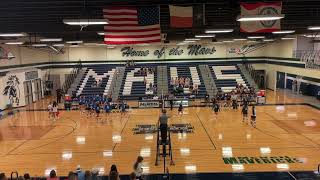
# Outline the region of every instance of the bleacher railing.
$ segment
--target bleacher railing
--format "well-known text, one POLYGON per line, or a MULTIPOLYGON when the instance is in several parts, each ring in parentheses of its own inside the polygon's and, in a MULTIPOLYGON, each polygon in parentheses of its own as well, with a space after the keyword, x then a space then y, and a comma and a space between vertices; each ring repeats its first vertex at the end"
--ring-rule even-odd
POLYGON ((77 76, 79 72, 82 68, 82 64, 80 59, 76 66, 72 69, 71 73, 67 75, 64 83, 62 87, 63 92, 67 92, 74 80, 77 76))
POLYGON ((320 69, 320 50, 297 50, 293 52, 293 57, 294 57, 301 60, 299 61, 305 62, 307 68, 316 69, 320 69))
POLYGON ((251 63, 247 63, 249 62, 245 59, 243 59, 243 64, 246 69, 249 73, 249 74, 252 78, 256 84, 259 84, 260 78, 259 80, 259 75, 255 70, 252 64, 251 63))

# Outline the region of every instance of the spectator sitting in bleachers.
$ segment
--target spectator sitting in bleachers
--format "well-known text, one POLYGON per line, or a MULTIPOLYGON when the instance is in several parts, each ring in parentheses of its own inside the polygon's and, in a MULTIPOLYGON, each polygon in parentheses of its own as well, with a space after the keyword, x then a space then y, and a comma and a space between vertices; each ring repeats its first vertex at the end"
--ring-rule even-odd
POLYGON ((100 78, 97 83, 97 87, 101 87, 102 83, 102 80, 100 78))
POLYGON ((198 84, 194 84, 193 87, 193 92, 194 94, 198 94, 199 93, 198 84))
POLYGON ((185 88, 189 88, 190 84, 190 78, 187 77, 185 80, 185 85, 184 86, 185 88))
POLYGON ((95 79, 92 84, 92 87, 97 87, 97 81, 95 79))

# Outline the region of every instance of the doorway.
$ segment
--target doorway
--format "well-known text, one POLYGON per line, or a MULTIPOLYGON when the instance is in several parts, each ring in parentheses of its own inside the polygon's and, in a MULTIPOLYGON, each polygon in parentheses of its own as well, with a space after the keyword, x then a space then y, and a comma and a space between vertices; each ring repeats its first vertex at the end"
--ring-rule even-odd
POLYGON ((33 102, 33 98, 32 85, 31 81, 25 81, 24 84, 24 88, 25 100, 25 104, 27 105, 32 103, 33 102))

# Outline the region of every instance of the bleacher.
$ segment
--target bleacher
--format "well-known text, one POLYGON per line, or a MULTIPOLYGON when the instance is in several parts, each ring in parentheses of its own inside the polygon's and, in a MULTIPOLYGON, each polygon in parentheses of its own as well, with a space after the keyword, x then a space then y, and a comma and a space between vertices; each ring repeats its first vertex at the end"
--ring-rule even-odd
POLYGON ((83 95, 87 96, 94 95, 108 95, 109 91, 110 91, 111 81, 114 75, 115 71, 115 66, 105 65, 101 66, 92 66, 87 68, 81 80, 79 85, 77 86, 76 93, 77 96, 83 95), (94 82, 97 81, 101 80, 101 84, 97 86, 93 86, 94 82))
MULTIPOLYGON (((148 90, 150 82, 157 87, 157 72, 156 70, 157 64, 140 64, 133 67, 126 67, 123 80, 122 78, 119 94, 120 98, 128 100, 136 100, 140 98, 144 98, 149 96, 153 96, 157 94, 157 92, 153 92, 152 89, 148 90), (144 67, 153 67, 156 71, 153 73, 148 73, 146 77, 138 72, 144 67), (145 86, 145 79, 147 83, 145 86)), ((112 79, 116 71, 116 67, 122 65, 101 65, 97 66, 88 66, 80 82, 74 95, 101 95, 107 95, 111 93, 112 79), (94 81, 98 81, 101 80, 101 85, 96 87, 93 86, 94 81)), ((220 92, 229 92, 235 88, 238 83, 242 84, 245 86, 250 86, 237 65, 220 65, 208 64, 211 70, 216 86, 220 92)), ((188 64, 166 64, 168 68, 168 82, 169 92, 173 92, 173 87, 169 85, 171 78, 181 77, 190 79, 190 85, 198 84, 199 93, 194 97, 199 98, 204 98, 206 91, 201 74, 197 63, 190 63, 188 64)), ((182 93, 175 96, 179 98, 188 97, 193 94, 189 90, 189 88, 184 88, 182 93)))
POLYGON ((152 88, 148 90, 149 84, 152 83, 152 85, 156 85, 157 87, 157 73, 147 73, 147 76, 145 77, 139 73, 139 70, 141 70, 145 67, 145 68, 150 67, 155 68, 156 66, 142 66, 136 65, 138 66, 131 67, 127 67, 125 71, 125 75, 120 90, 120 95, 122 99, 131 100, 135 100, 140 98, 144 98, 148 96, 151 96, 156 95, 157 92, 153 92, 152 88), (145 81, 146 79, 146 83, 145 85, 145 81))
POLYGON ((212 74, 216 85, 219 92, 229 92, 236 88, 237 84, 241 84, 246 87, 246 86, 249 87, 249 85, 241 71, 237 65, 232 65, 224 66, 218 65, 220 66, 214 65, 210 65, 210 69, 212 70, 212 74))
MULTIPOLYGON (((177 77, 190 78, 190 85, 192 85, 192 86, 197 83, 199 92, 196 96, 196 97, 201 98, 205 96, 206 92, 200 72, 198 69, 198 65, 192 64, 181 64, 177 65, 173 65, 169 66, 168 71, 168 75, 169 91, 172 92, 173 92, 173 88, 174 87, 170 86, 170 82, 171 78, 175 79, 177 77)), ((176 97, 181 98, 189 96, 193 93, 189 91, 189 88, 184 88, 183 93, 178 95, 176 95, 176 97)))

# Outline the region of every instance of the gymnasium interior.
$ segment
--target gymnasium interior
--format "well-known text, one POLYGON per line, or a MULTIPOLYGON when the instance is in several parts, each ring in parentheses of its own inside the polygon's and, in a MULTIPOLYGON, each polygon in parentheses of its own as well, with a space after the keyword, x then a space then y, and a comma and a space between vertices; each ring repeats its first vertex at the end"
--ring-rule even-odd
POLYGON ((177 180, 187 179, 278 180, 316 180, 320 178, 320 1, 310 0, 149 0, 2 0, 0 4, 0 180, 69 180, 131 180, 135 179, 154 180, 166 179, 177 180))

